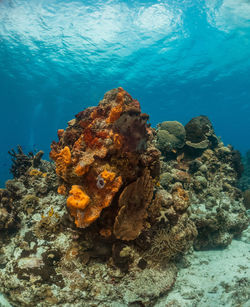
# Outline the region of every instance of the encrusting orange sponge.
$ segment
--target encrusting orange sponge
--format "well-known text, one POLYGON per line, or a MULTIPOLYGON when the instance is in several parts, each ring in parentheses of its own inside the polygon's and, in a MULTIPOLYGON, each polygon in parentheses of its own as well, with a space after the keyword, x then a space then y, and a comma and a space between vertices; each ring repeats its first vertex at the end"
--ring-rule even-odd
POLYGON ((89 196, 82 190, 81 186, 75 185, 73 185, 69 193, 69 196, 67 200, 67 207, 68 207, 70 211, 72 216, 75 218, 75 222, 76 226, 81 228, 84 227, 82 223, 83 221, 84 211, 83 211, 87 206, 89 204, 90 200, 89 196))
POLYGON ((82 228, 86 228, 96 220, 100 215, 103 209, 109 206, 114 196, 118 191, 122 184, 122 180, 121 176, 116 177, 116 173, 109 171, 105 170, 100 173, 96 181, 100 181, 98 186, 93 185, 91 190, 91 187, 87 188, 88 194, 94 196, 90 198, 84 191, 82 186, 77 185, 73 185, 69 193, 69 196, 67 200, 67 206, 69 210, 71 215, 75 218, 75 223, 77 227, 82 228))
POLYGON ((59 142, 52 142, 51 147, 50 158, 55 161, 57 174, 60 178, 58 193, 67 196, 67 208, 77 227, 86 228, 100 218, 100 222, 92 226, 104 237, 109 237, 112 233, 115 217, 120 205, 118 205, 120 190, 124 190, 126 186, 140 177, 144 169, 158 169, 158 151, 147 151, 147 144, 151 131, 147 122, 148 116, 141 113, 140 103, 131 97, 125 90, 120 87, 107 93, 97 106, 88 108, 78 113, 73 120, 69 121, 67 129, 58 131, 59 142))
POLYGON ((65 195, 67 191, 66 188, 67 187, 63 184, 59 186, 57 190, 58 193, 62 195, 65 195))
POLYGON ((99 175, 105 180, 103 181, 107 181, 111 182, 115 179, 116 175, 114 172, 110 172, 110 171, 105 170, 99 175))
POLYGON ((70 209, 72 207, 78 209, 84 210, 88 204, 90 200, 89 196, 81 189, 81 186, 75 185, 73 185, 69 193, 70 196, 68 197, 67 201, 67 205, 70 209))
POLYGON ((67 168, 71 163, 71 154, 70 150, 68 146, 66 146, 58 153, 56 153, 56 152, 52 150, 50 154, 50 156, 56 163, 56 173, 64 179, 66 178, 66 174, 67 168))
POLYGON ((124 100, 124 96, 126 92, 121 88, 118 88, 119 92, 118 92, 116 100, 118 104, 119 105, 117 105, 111 109, 109 116, 106 120, 107 123, 109 124, 114 122, 119 118, 121 113, 122 113, 123 109, 124 100))

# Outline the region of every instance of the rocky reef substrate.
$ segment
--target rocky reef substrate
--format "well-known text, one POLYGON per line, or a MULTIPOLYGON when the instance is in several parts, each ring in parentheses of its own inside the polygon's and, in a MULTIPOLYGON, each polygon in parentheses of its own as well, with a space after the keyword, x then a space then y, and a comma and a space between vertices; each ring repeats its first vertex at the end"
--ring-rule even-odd
POLYGON ((244 171, 238 183, 238 187, 243 191, 244 201, 245 206, 249 211, 250 207, 250 151, 247 151, 245 155, 242 160, 243 160, 244 171))
POLYGON ((58 130, 58 142, 52 142, 50 156, 54 163, 42 160, 43 152, 25 154, 20 147, 10 152, 13 162, 12 171, 14 179, 6 181, 6 188, 0 191, 0 290, 14 306, 153 306, 157 300, 174 286, 178 270, 178 264, 191 249, 204 250, 215 248, 225 248, 247 228, 248 220, 241 190, 237 186, 242 170, 240 155, 230 146, 226 146, 218 139, 208 118, 204 116, 195 117, 185 126, 175 121, 162 122, 155 130, 148 123, 149 116, 141 112, 140 104, 121 88, 108 91, 98 106, 89 108, 79 113, 68 124, 67 128, 58 130))

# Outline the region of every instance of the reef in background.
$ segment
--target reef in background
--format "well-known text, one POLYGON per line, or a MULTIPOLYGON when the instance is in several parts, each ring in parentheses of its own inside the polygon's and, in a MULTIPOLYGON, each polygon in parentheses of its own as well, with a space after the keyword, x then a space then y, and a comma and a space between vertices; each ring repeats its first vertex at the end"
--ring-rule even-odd
POLYGON ((248 222, 241 191, 235 187, 242 171, 239 153, 218 140, 207 117, 203 116, 192 119, 184 128, 179 122, 166 122, 159 124, 157 130, 151 128, 148 122, 148 115, 141 113, 139 102, 122 89, 118 88, 107 92, 97 107, 88 108, 76 115, 65 130, 58 130, 59 143, 53 142, 50 156, 56 164, 41 160, 42 153, 25 155, 19 146, 18 152, 12 151, 14 179, 6 182, 6 189, 0 190, 0 289, 15 306, 35 305, 40 306, 53 306, 71 304, 78 306, 152 306, 159 296, 167 292, 174 284, 177 272, 176 261, 193 246, 198 249, 227 246, 235 235, 239 235, 247 226, 248 222))
POLYGON ((244 200, 244 204, 249 211, 250 207, 250 151, 247 151, 246 155, 243 157, 243 161, 244 171, 238 183, 238 187, 243 191, 244 200))
POLYGON ((184 128, 179 122, 165 122, 159 125, 157 131, 157 138, 156 142, 157 146, 162 152, 161 173, 160 182, 167 192, 177 182, 181 182, 183 186, 189 193, 190 200, 191 204, 188 211, 191 220, 195 223, 198 234, 194 242, 194 247, 199 250, 202 249, 225 247, 231 243, 232 238, 240 234, 248 226, 248 219, 246 213, 246 209, 243 203, 243 195, 241 190, 237 186, 238 181, 242 174, 243 170, 240 153, 232 148, 230 145, 226 146, 216 137, 211 123, 206 116, 200 116, 192 119, 184 128))

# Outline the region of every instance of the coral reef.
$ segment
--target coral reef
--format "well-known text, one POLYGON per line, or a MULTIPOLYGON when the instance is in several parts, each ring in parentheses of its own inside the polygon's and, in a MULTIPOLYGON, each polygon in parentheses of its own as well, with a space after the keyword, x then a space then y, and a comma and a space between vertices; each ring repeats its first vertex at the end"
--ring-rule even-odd
POLYGON ((30 152, 27 156, 19 145, 18 147, 17 154, 13 149, 9 152, 11 155, 13 164, 11 168, 14 178, 14 180, 8 180, 6 183, 6 189, 0 189, 0 229, 10 230, 20 228, 20 221, 25 214, 29 215, 34 211, 36 211, 36 206, 41 195, 47 195, 51 190, 55 191, 57 187, 57 178, 52 164, 47 161, 41 160, 43 153, 41 150, 35 155, 30 152))
POLYGON ((243 166, 244 168, 244 172, 243 172, 241 177, 238 183, 238 187, 243 191, 248 190, 250 189, 250 151, 247 151, 245 155, 242 159, 243 166))
POLYGON ((141 113, 140 104, 121 88, 108 91, 98 106, 85 109, 68 122, 68 128, 58 130, 59 141, 52 143, 50 156, 54 163, 42 160, 42 152, 25 155, 20 147, 10 152, 13 160, 12 172, 15 178, 6 182, 6 188, 0 190, 0 291, 7 295, 13 306, 148 306, 153 306, 156 300, 173 287, 177 272, 176 264, 193 246, 197 249, 226 246, 246 227, 248 222, 241 191, 235 186, 242 171, 240 156, 231 146, 225 146, 217 138, 207 117, 201 116, 190 121, 185 127, 177 122, 165 122, 158 125, 158 130, 152 129, 148 123, 148 115, 141 113))
MULTIPOLYGON (((151 244, 150 249, 146 251, 144 255, 145 259, 154 259, 154 262, 162 262, 163 258, 167 262, 176 258, 184 253, 192 246, 194 238, 197 236, 197 231, 194 223, 190 221, 187 214, 181 214, 176 223, 171 227, 162 226, 162 228, 158 229, 153 238, 151 244)), ((167 212, 163 215, 167 218, 167 212)))
POLYGON ((244 201, 244 204, 247 210, 249 210, 250 208, 250 189, 246 190, 243 192, 244 201))
POLYGON ((129 203, 128 195, 151 194, 152 199, 153 187, 152 181, 157 175, 157 167, 159 170, 159 153, 156 148, 148 144, 153 131, 147 123, 148 115, 141 113, 139 102, 135 100, 121 88, 107 92, 97 107, 88 108, 77 114, 75 119, 71 120, 67 129, 58 131, 59 143, 52 142, 50 157, 56 162, 56 172, 61 178, 60 192, 68 196, 67 205, 77 227, 82 228, 88 227, 97 220, 100 228, 98 232, 107 236, 114 234, 116 238, 120 238, 124 240, 134 240, 140 233, 144 227, 146 216, 146 208, 152 200, 141 198, 134 198, 132 203, 129 203), (140 220, 134 233, 125 235, 125 228, 129 229, 134 223, 132 217, 135 211, 140 212, 139 216, 140 220), (126 216, 130 216, 126 222, 126 216))
POLYGON ((145 170, 144 174, 140 177, 134 182, 130 184, 124 189, 119 198, 119 210, 115 220, 114 227, 114 232, 115 236, 119 239, 126 240, 132 240, 136 239, 143 229, 147 228, 146 224, 144 227, 144 224, 148 215, 147 213, 147 209, 151 202, 153 195, 153 188, 154 186, 153 181, 148 170, 145 170))
POLYGON ((157 146, 161 152, 165 154, 168 152, 175 151, 176 149, 181 148, 185 145, 186 133, 184 126, 180 123, 176 121, 166 121, 162 123, 161 122, 158 126, 157 133, 157 146))
POLYGON ((239 178, 238 187, 243 191, 244 203, 244 204, 247 210, 249 210, 250 208, 250 151, 247 151, 245 155, 242 159, 242 162, 244 170, 240 179, 239 178))
POLYGON ((168 191, 163 189, 158 189, 150 209, 150 218, 159 222, 156 228, 153 227, 153 235, 151 238, 150 245, 143 256, 147 259, 154 259, 154 261, 161 262, 162 258, 166 261, 172 260, 189 249, 197 235, 197 231, 194 223, 189 218, 187 214, 187 209, 190 205, 188 193, 184 190, 182 185, 180 182, 176 182, 168 191))
POLYGON ((195 225, 187 219, 188 197, 182 186, 177 186, 170 192, 173 202, 169 207, 174 213, 164 211, 164 202, 158 195, 163 189, 159 186, 160 160, 160 153, 154 145, 155 131, 147 124, 148 116, 141 113, 140 104, 121 88, 109 91, 97 107, 89 108, 77 114, 75 119, 70 121, 66 130, 58 130, 59 143, 52 142, 50 155, 55 164, 40 160, 34 168, 33 155, 27 155, 20 151, 16 165, 18 176, 6 182, 5 194, 13 200, 8 215, 1 218, 1 225, 9 230, 14 221, 17 226, 14 234, 8 233, 7 237, 12 239, 6 241, 6 235, 0 231, 1 250, 0 265, 0 290, 7 294, 13 304, 17 306, 33 305, 42 306, 54 306, 63 304, 110 306, 137 304, 150 306, 161 295, 166 292, 173 286, 177 272, 177 268, 173 261, 177 255, 183 254, 192 243, 196 234, 190 225, 195 225), (158 233, 165 232, 160 240, 158 233), (166 221, 161 219, 162 214, 167 217, 166 221))
POLYGON ((41 151, 37 152, 34 156, 33 152, 29 152, 26 156, 23 151, 21 146, 20 145, 17 147, 17 151, 16 153, 14 149, 11 149, 8 153, 11 155, 12 159, 12 165, 10 170, 14 177, 15 178, 19 178, 22 174, 23 176, 30 167, 37 168, 40 164, 41 159, 44 153, 41 151))
POLYGON ((201 115, 201 116, 196 117, 191 120, 187 123, 185 127, 186 135, 186 145, 191 148, 196 149, 205 149, 209 147, 211 148, 215 147, 218 143, 218 140, 215 134, 214 135, 214 130, 210 121, 207 116, 205 116, 201 115))
POLYGON ((211 123, 207 117, 201 116, 193 119, 185 126, 186 132, 186 146, 176 150, 176 154, 165 155, 161 163, 161 171, 160 182, 162 187, 168 191, 178 182, 182 184, 189 194, 191 204, 188 210, 191 220, 195 223, 198 233, 194 245, 196 249, 202 249, 214 247, 224 247, 230 244, 233 237, 238 235, 247 227, 248 221, 245 209, 243 205, 243 196, 240 190, 236 186, 242 171, 242 167, 239 153, 230 146, 226 146, 218 140, 215 134, 211 123))
POLYGON ((8 229, 14 227, 14 228, 17 227, 18 223, 18 222, 16 219, 15 209, 13 205, 13 199, 12 199, 10 194, 7 190, 3 189, 0 189, 0 230, 8 229))
POLYGON ((195 248, 200 249, 211 247, 224 247, 231 243, 232 238, 238 235, 247 227, 248 221, 245 209, 243 203, 243 196, 240 190, 236 187, 237 183, 238 174, 234 164, 234 151, 230 146, 226 147, 221 143, 213 150, 207 150, 201 155, 200 159, 201 165, 193 174, 190 184, 191 196, 192 194, 191 217, 197 227, 199 234, 195 243, 195 248))
MULTIPOLYGON (((117 251, 117 244, 114 240, 133 241, 138 242, 143 241, 146 236, 152 243, 154 239, 154 232, 163 227, 168 227, 168 237, 178 233, 175 237, 175 242, 180 247, 171 249, 161 244, 166 253, 162 259, 170 259, 189 248, 190 244, 197 234, 193 223, 181 218, 185 213, 189 205, 189 199, 181 183, 170 191, 173 204, 168 208, 175 217, 175 221, 171 223, 166 219, 165 224, 159 218, 164 210, 164 202, 160 196, 160 192, 157 184, 159 173, 159 151, 153 146, 155 131, 147 125, 148 116, 141 113, 139 102, 135 100, 121 88, 107 92, 97 107, 89 108, 77 114, 75 119, 70 121, 66 130, 59 129, 58 133, 59 143, 52 142, 50 155, 56 164, 56 172, 60 176, 61 184, 58 191, 68 196, 67 201, 67 207, 78 228, 87 228, 92 225, 89 231, 106 239, 113 241, 113 250, 117 251), (186 235, 182 236, 180 232, 184 232, 183 220, 187 228, 186 235), (172 234, 170 227, 175 227, 172 234), (153 194, 157 195, 153 201, 153 194)), ((185 144, 185 128, 177 122, 165 122, 159 125, 159 129, 168 134, 168 143, 166 151, 182 148, 185 144)), ((113 253, 113 261, 117 263, 121 262, 120 256, 116 259, 117 253, 113 253)), ((157 135, 158 144, 162 144, 166 141, 157 135)), ((151 259, 156 259, 153 252, 151 259)))

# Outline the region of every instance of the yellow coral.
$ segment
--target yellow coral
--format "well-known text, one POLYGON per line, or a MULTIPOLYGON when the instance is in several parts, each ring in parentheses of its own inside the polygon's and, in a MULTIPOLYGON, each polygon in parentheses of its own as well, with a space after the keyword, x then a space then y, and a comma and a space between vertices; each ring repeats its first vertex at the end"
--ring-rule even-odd
POLYGON ((71 214, 75 219, 75 223, 77 227, 82 228, 83 228, 90 224, 86 224, 85 217, 85 210, 84 210, 88 205, 90 201, 90 199, 88 195, 83 191, 81 186, 75 185, 73 185, 69 193, 70 195, 67 200, 67 205, 69 209, 71 214))
POLYGON ((105 170, 100 174, 104 176, 107 181, 107 185, 101 190, 96 191, 93 201, 84 211, 84 214, 82 218, 82 224, 85 227, 89 226, 92 223, 99 217, 103 209, 109 206, 114 196, 118 191, 122 184, 122 180, 121 176, 120 176, 115 179, 116 174, 105 170))
POLYGON ((120 176, 113 181, 110 187, 109 185, 106 190, 103 193, 103 195, 101 195, 102 199, 102 203, 101 204, 102 208, 105 208, 109 206, 114 196, 118 191, 120 188, 122 184, 122 177, 120 176))

